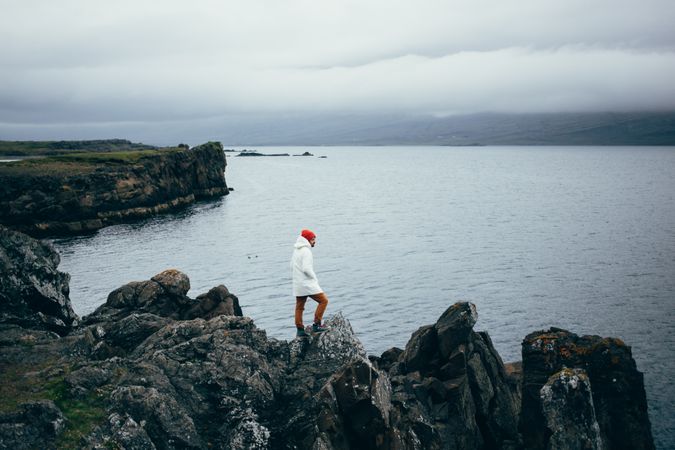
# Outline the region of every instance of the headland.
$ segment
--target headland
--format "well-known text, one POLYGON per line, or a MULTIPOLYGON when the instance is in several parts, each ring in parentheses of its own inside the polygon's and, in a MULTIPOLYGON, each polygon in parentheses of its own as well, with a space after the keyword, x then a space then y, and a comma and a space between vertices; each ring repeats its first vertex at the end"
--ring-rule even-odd
POLYGON ((192 148, 182 144, 177 147, 155 148, 118 140, 106 141, 67 141, 55 143, 5 143, 0 148, 6 156, 12 153, 33 158, 0 164, 0 223, 34 236, 63 235, 90 232, 112 224, 136 220, 183 207, 201 199, 217 198, 229 193, 224 175, 226 164, 222 143, 211 142, 192 148))

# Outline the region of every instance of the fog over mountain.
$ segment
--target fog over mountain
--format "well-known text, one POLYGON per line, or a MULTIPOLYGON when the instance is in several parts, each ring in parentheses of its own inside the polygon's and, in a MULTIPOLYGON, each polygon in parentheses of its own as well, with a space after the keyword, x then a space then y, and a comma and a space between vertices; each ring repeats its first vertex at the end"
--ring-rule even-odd
POLYGON ((0 29, 0 139, 118 137, 161 143, 178 130, 185 130, 186 139, 202 140, 213 137, 238 143, 248 133, 276 143, 288 142, 290 130, 268 133, 286 124, 318 122, 307 141, 318 142, 333 118, 341 118, 342 127, 365 121, 393 127, 402 120, 423 120, 435 127, 448 118, 497 114, 529 116, 533 114, 606 113, 658 113, 675 111, 675 5, 671 0, 519 1, 340 1, 272 0, 179 2, 122 1, 111 4, 73 0, 58 2, 31 0, 20 2, 2 1, 0 29), (387 117, 394 119, 389 125, 381 121, 387 117))

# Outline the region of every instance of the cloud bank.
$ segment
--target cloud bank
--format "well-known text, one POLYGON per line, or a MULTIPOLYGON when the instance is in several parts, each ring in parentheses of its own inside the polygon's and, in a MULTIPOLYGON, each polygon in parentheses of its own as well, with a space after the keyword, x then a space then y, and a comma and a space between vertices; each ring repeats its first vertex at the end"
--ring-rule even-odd
POLYGON ((445 115, 485 112, 567 112, 675 110, 675 5, 670 0, 562 1, 382 1, 294 0, 119 2, 112 4, 79 0, 59 1, 3 1, 0 19, 0 130, 7 134, 14 127, 186 121, 236 114, 331 113, 401 113, 445 115))

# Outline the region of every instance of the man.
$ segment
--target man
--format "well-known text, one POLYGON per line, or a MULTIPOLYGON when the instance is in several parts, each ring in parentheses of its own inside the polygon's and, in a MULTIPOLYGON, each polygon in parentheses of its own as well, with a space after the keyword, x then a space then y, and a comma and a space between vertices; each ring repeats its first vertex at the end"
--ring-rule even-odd
POLYGON ((303 312, 308 296, 318 303, 314 316, 314 321, 312 327, 312 332, 322 332, 327 330, 321 323, 322 318, 328 303, 328 298, 319 286, 317 277, 313 269, 313 256, 310 248, 316 245, 316 235, 311 230, 303 229, 294 246, 294 250, 291 263, 293 286, 293 294, 296 298, 295 319, 295 323, 298 337, 303 337, 307 336, 303 323, 303 312))

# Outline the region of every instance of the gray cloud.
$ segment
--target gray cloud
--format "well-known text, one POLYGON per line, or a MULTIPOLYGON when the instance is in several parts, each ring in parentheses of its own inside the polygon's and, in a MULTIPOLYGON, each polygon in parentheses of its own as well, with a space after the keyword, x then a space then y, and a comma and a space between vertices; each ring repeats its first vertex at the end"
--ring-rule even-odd
POLYGON ((0 30, 0 121, 3 134, 14 127, 74 125, 149 122, 159 123, 241 114, 298 112, 359 113, 405 112, 440 115, 486 112, 627 111, 675 109, 675 6, 670 0, 564 1, 402 1, 274 0, 181 2, 121 1, 111 5, 81 0, 57 1, 3 1, 0 30))

